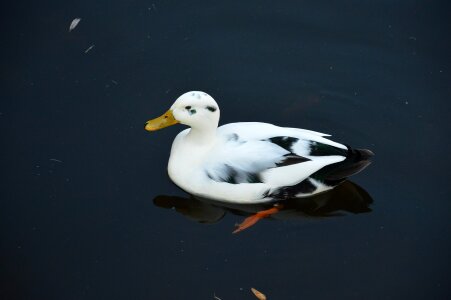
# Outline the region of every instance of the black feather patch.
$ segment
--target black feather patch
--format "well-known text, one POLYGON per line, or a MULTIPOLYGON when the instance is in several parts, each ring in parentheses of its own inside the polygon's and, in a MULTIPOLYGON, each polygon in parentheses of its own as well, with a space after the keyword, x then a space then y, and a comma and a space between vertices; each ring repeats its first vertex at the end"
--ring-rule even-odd
POLYGON ((268 195, 275 199, 282 199, 284 200, 288 199, 293 198, 298 194, 311 194, 317 189, 315 185, 313 185, 309 178, 308 178, 293 186, 290 186, 282 187, 277 190, 270 195, 268 195))
POLYGON ((259 175, 260 174, 254 173, 247 173, 247 182, 250 183, 262 183, 262 181, 259 175))
POLYGON ((300 156, 299 156, 295 154, 292 153, 284 155, 284 159, 278 163, 276 163, 276 166, 279 167, 287 166, 289 165, 296 164, 308 161, 312 161, 310 159, 300 156))
POLYGON ((236 169, 226 164, 224 168, 223 174, 219 176, 215 176, 211 175, 208 171, 206 173, 208 178, 218 182, 226 182, 231 184, 250 183, 262 183, 262 179, 258 173, 247 172, 236 169))
POLYGON ((290 152, 292 152, 292 145, 298 141, 300 139, 296 138, 287 136, 277 136, 279 137, 274 137, 267 139, 271 142, 278 145, 279 146, 290 152))
POLYGON ((327 156, 334 155, 347 156, 348 151, 347 149, 343 149, 333 146, 322 143, 312 141, 311 143, 310 141, 310 155, 313 156, 327 156))
POLYGON ((226 165, 226 175, 224 178, 224 182, 227 182, 233 184, 237 184, 237 178, 238 172, 233 168, 228 165, 226 165))
POLYGON ((316 186, 312 184, 312 182, 308 178, 303 181, 291 187, 297 193, 302 193, 306 194, 308 193, 312 193, 316 190, 316 186))
POLYGON ((207 109, 211 112, 214 112, 218 109, 212 106, 207 106, 206 109, 207 109))
POLYGON ((346 159, 340 162, 325 166, 316 172, 311 175, 311 177, 324 183, 330 186, 334 186, 342 182, 348 177, 357 173, 361 171, 368 166, 371 162, 370 158, 374 155, 371 151, 364 149, 353 149, 349 147, 347 152, 346 159))

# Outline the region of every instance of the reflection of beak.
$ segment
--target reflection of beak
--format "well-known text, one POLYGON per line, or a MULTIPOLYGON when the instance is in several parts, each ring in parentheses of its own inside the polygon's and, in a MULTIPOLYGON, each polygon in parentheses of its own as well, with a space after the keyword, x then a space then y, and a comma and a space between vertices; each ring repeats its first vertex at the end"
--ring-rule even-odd
POLYGON ((176 120, 173 115, 172 110, 169 110, 161 116, 157 118, 147 121, 145 125, 145 130, 150 131, 154 131, 176 124, 180 122, 176 120))

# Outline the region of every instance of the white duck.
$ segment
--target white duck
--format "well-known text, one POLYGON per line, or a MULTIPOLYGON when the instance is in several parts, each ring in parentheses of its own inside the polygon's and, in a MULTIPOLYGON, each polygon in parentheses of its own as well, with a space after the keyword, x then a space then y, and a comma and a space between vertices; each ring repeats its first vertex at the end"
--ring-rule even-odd
POLYGON ((328 190, 345 180, 349 176, 362 170, 370 163, 369 158, 374 154, 368 150, 353 149, 324 137, 328 135, 308 130, 292 128, 284 128, 265 123, 253 122, 232 123, 218 127, 220 112, 218 105, 214 99, 206 93, 198 91, 191 91, 180 96, 166 113, 155 119, 146 122, 145 130, 154 131, 179 123, 191 126, 177 135, 172 146, 168 167, 168 173, 173 182, 188 193, 198 196, 227 202, 244 203, 253 203, 274 201, 307 196, 328 190))

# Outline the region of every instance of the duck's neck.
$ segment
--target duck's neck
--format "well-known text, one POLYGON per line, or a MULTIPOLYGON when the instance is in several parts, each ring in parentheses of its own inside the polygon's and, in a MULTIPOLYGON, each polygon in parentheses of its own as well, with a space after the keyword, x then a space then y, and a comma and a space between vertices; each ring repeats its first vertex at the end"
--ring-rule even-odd
POLYGON ((190 131, 189 132, 186 137, 187 140, 193 143, 200 145, 210 144, 214 143, 214 142, 216 138, 216 127, 191 127, 190 131))

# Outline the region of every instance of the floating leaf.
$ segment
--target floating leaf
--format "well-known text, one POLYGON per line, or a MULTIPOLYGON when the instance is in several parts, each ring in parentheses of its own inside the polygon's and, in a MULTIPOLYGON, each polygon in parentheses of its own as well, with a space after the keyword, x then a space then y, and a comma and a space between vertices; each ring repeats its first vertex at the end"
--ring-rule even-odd
POLYGON ((267 299, 265 295, 259 291, 254 288, 251 288, 251 290, 256 297, 260 300, 265 300, 267 299))
POLYGON ((76 18, 74 19, 73 19, 71 23, 69 28, 69 32, 73 30, 74 28, 75 30, 75 28, 81 20, 81 18, 76 18))

